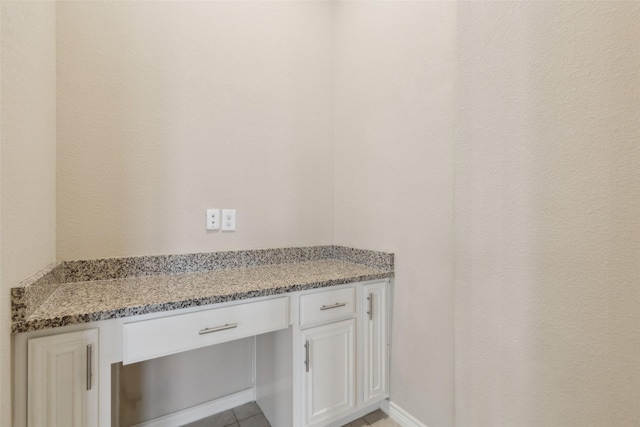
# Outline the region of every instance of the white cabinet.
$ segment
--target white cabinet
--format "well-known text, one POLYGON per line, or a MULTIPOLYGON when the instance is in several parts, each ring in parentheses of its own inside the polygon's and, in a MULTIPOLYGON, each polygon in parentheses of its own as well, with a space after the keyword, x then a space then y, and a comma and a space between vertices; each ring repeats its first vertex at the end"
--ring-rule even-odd
POLYGON ((388 394, 388 323, 387 306, 388 302, 387 293, 388 287, 386 282, 367 284, 363 288, 363 314, 361 318, 363 322, 363 379, 364 405, 386 398, 388 394))
POLYGON ((388 396, 388 356, 389 282, 385 280, 305 293, 300 296, 299 333, 300 363, 297 367, 300 379, 300 408, 298 421, 293 425, 304 427, 323 427, 334 424, 344 418, 377 404, 388 396))
POLYGON ((304 426, 325 426, 327 420, 348 414, 356 405, 355 340, 356 319, 349 319, 307 329, 301 332, 304 345, 303 402, 304 426))
POLYGON ((328 290, 307 294, 300 296, 300 321, 301 327, 351 316, 356 315, 356 287, 348 287, 335 290, 328 290))
POLYGON ((29 339, 28 344, 28 371, 27 418, 29 427, 81 427, 98 425, 97 359, 98 329, 85 330, 29 339))
POLYGON ((287 328, 289 323, 289 297, 281 297, 261 301, 244 303, 235 305, 152 319, 127 323, 123 327, 123 363, 127 364, 155 358, 194 349, 287 328))
MULTIPOLYGON (((153 313, 129 318, 111 319, 86 325, 71 325, 61 328, 15 335, 14 426, 19 427, 107 427, 114 424, 113 415, 118 413, 118 399, 111 403, 113 386, 112 364, 143 360, 250 336, 257 336, 254 366, 256 399, 275 427, 322 427, 342 425, 358 416, 374 409, 388 396, 389 372, 388 350, 391 285, 389 280, 377 280, 295 292, 287 294, 165 313, 153 313)), ((180 421, 170 425, 187 424, 180 421)))

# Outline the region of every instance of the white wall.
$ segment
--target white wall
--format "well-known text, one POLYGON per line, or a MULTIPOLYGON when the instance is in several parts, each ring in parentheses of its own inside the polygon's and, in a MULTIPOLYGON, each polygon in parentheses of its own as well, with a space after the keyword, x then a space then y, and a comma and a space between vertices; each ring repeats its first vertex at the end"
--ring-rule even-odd
POLYGON ((639 4, 631 2, 221 2, 59 2, 55 9, 47 2, 2 2, 2 148, 0 166, 0 425, 9 425, 10 389, 8 288, 55 259, 57 190, 57 257, 63 259, 333 243, 391 251, 397 253, 391 399, 430 426, 639 425, 640 327, 638 278, 640 274, 640 181, 639 4), (205 207, 237 207, 239 231, 229 234, 204 232, 205 207))
POLYGON ((640 286, 640 145, 640 5, 636 2, 460 2, 458 14, 458 134, 456 148, 456 426, 640 426, 640 286))
POLYGON ((56 215, 55 192, 56 173, 55 168, 55 145, 56 127, 55 104, 55 4, 51 2, 3 2, 1 6, 1 57, 0 86, 1 100, 0 119, 1 139, 0 190, 0 254, 0 426, 11 425, 10 322, 10 306, 9 289, 18 282, 55 261, 55 221, 56 215))
POLYGON ((254 374, 252 363, 254 352, 254 338, 251 337, 129 365, 119 365, 111 371, 118 372, 119 378, 117 394, 119 395, 119 426, 130 426, 219 398, 238 391, 245 390, 253 386, 254 374))
POLYGON ((331 2, 247 1, 197 2, 58 2, 58 258, 69 259, 327 244, 333 239, 333 148, 332 143, 331 2), (237 229, 236 233, 206 232, 204 212, 207 208, 237 208, 237 229))
POLYGON ((336 2, 335 186, 335 240, 337 244, 391 251, 396 253, 396 280, 393 320, 393 341, 391 357, 391 400, 430 426, 453 426, 453 163, 456 6, 454 2, 403 1, 399 2, 336 2))
MULTIPOLYGON (((332 52, 332 2, 264 2, 213 1, 207 2, 59 2, 57 6, 58 220, 57 258, 71 259, 200 252, 222 250, 331 244, 333 239, 332 52), (237 232, 231 233, 205 231, 205 208, 237 208, 237 232)), ((203 356, 192 353, 123 370, 122 419, 126 425, 140 422, 250 387, 253 341, 245 340, 207 350, 212 359, 229 361, 202 373, 203 356), (175 383, 180 396, 159 392, 167 382, 175 383), (179 371, 180 379, 170 376, 179 371)))

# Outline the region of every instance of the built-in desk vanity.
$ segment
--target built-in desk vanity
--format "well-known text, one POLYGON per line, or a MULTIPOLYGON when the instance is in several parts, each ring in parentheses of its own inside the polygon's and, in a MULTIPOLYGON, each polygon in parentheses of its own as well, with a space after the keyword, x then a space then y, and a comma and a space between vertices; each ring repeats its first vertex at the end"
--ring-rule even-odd
MULTIPOLYGON (((317 427, 341 425, 374 409, 388 396, 388 356, 393 254, 331 246, 61 262, 12 289, 14 364, 14 426, 19 427, 118 426, 118 404, 111 400, 115 366, 143 361, 248 337, 255 337, 255 383, 248 400, 256 400, 273 427, 317 427)), ((241 402, 231 396, 200 408, 190 409, 146 422, 144 426, 177 426, 241 402)))

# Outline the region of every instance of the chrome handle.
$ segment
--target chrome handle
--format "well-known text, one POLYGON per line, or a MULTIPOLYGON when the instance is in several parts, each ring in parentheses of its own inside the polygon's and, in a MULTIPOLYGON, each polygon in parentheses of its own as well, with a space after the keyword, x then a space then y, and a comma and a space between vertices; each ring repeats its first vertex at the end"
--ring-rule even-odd
POLYGON ((324 305, 319 309, 322 310, 322 311, 332 309, 341 307, 346 306, 347 303, 338 303, 328 306, 324 305))
POLYGON ((93 376, 92 367, 92 357, 93 349, 91 344, 89 344, 88 346, 87 344, 86 359, 86 367, 87 373, 86 371, 87 376, 86 389, 87 391, 91 390, 92 386, 92 374, 93 376))
POLYGON ((373 320, 373 294, 369 294, 369 295, 367 298, 369 305, 369 309, 367 312, 367 313, 369 316, 369 320, 373 320))
POLYGON ((230 324, 227 324, 220 326, 208 328, 203 329, 199 331, 199 335, 200 335, 221 331, 231 329, 238 327, 238 323, 234 323, 230 324))
POLYGON ((304 360, 306 372, 309 372, 309 340, 306 340, 304 347, 305 349, 305 362, 304 360))

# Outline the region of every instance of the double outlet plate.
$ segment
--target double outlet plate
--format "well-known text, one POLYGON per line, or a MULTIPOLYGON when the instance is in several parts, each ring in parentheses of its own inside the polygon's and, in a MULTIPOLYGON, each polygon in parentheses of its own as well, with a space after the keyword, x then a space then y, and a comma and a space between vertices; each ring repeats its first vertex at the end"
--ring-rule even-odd
POLYGON ((220 214, 220 209, 206 209, 206 230, 216 230, 220 229, 223 231, 235 231, 236 227, 236 209, 222 209, 222 217, 220 214))

